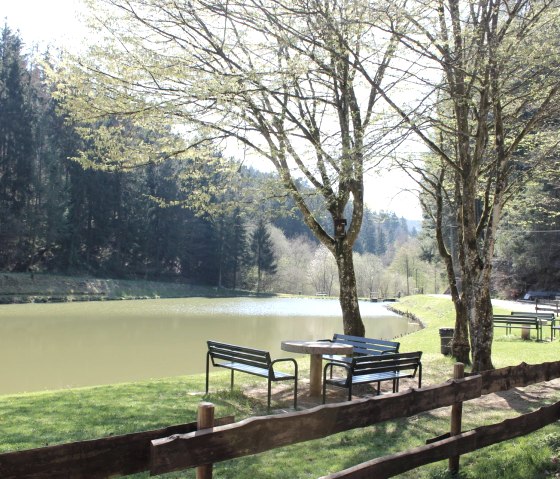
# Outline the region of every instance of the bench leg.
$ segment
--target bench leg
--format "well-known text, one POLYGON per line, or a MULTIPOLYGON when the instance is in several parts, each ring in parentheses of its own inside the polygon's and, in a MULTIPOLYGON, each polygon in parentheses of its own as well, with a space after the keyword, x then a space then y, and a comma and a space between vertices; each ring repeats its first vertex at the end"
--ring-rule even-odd
POLYGON ((234 371, 232 368, 231 372, 231 376, 230 385, 231 390, 233 390, 234 384, 234 371))
MULTIPOLYGON (((297 393, 298 387, 297 370, 296 373, 294 381, 294 410, 298 409, 297 408, 297 393)), ((324 394, 323 397, 324 399, 324 394)))
POLYGON ((210 360, 209 354, 207 354, 206 363, 206 385, 205 383, 206 389, 206 394, 208 394, 209 388, 209 358, 210 360))
POLYGON ((271 381, 269 377, 268 379, 268 396, 267 405, 268 409, 270 409, 271 403, 271 381))

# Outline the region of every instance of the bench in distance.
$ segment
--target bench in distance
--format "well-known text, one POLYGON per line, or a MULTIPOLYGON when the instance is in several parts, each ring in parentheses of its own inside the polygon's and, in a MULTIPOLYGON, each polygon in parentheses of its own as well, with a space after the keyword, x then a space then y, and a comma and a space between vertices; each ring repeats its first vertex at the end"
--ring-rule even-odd
POLYGON ((234 372, 238 371, 266 378, 268 381, 268 400, 267 404, 269 409, 271 404, 271 382, 278 381, 294 380, 294 409, 297 409, 297 394, 298 366, 296 361, 291 358, 287 358, 271 360, 270 353, 267 351, 208 340, 208 349, 206 363, 206 393, 208 393, 209 387, 209 377, 210 361, 214 367, 226 368, 231 370, 231 387, 233 390, 234 380, 234 372), (281 362, 293 362, 294 370, 293 374, 286 373, 281 371, 275 370, 274 366, 281 362))
POLYGON ((377 394, 380 395, 380 382, 385 381, 393 381, 393 392, 399 392, 399 379, 404 378, 413 378, 418 374, 418 387, 421 387, 422 376, 421 351, 415 352, 387 354, 371 356, 359 356, 353 357, 351 363, 345 364, 338 362, 330 362, 325 365, 323 372, 323 405, 325 402, 327 385, 348 389, 348 400, 351 400, 353 386, 357 384, 365 384, 377 382, 377 394), (333 370, 336 371, 333 376, 333 370), (343 371, 342 375, 338 374, 343 371))
POLYGON ((543 322, 540 318, 527 316, 518 316, 497 314, 493 314, 493 323, 494 327, 506 328, 506 334, 511 334, 511 329, 535 329, 536 331, 537 341, 542 341, 543 336, 542 331, 543 322))
POLYGON ((541 312, 543 313, 535 312, 537 313, 527 312, 517 312, 513 311, 515 312, 511 312, 511 315, 515 317, 522 317, 537 318, 541 320, 541 329, 545 324, 550 323, 551 329, 550 337, 552 341, 555 335, 555 331, 560 328, 555 324, 555 314, 551 312, 547 313, 541 312))

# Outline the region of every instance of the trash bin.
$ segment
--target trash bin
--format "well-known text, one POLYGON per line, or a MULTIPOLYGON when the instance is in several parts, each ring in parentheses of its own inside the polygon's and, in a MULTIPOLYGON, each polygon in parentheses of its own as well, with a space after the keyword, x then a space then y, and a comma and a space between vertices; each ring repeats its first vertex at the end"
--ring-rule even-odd
POLYGON ((441 345, 441 353, 445 355, 451 355, 451 342, 453 338, 454 330, 453 328, 440 328, 439 330, 441 345))

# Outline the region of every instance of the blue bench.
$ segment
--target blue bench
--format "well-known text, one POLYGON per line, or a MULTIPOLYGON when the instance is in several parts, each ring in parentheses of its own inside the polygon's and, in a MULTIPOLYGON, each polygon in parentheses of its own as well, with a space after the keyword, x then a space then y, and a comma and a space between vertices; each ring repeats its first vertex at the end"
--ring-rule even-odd
POLYGON ((380 395, 380 385, 382 381, 393 381, 393 392, 399 392, 399 380, 403 378, 413 378, 418 374, 418 387, 421 387, 422 376, 421 351, 405 353, 393 353, 371 356, 359 356, 353 357, 351 363, 330 362, 326 364, 323 370, 323 405, 325 402, 327 385, 348 389, 348 400, 351 400, 353 386, 359 384, 377 383, 377 394, 380 395))
POLYGON ((269 409, 271 404, 271 383, 274 381, 281 381, 294 380, 294 409, 297 408, 297 394, 298 366, 296 361, 291 358, 287 358, 272 360, 268 351, 267 351, 208 340, 208 349, 206 363, 206 394, 209 390, 209 377, 210 363, 215 367, 227 368, 231 370, 231 389, 233 389, 234 383, 234 371, 242 372, 266 378, 268 381, 268 400, 267 404, 269 409), (276 370, 274 366, 281 362, 289 362, 293 363, 295 373, 291 374, 276 370))
POLYGON ((334 362, 351 363, 352 357, 361 356, 366 356, 379 355, 393 353, 398 353, 400 345, 399 342, 385 340, 379 339, 340 334, 335 333, 332 340, 326 340, 336 343, 350 344, 353 348, 353 353, 351 357, 336 355, 323 355, 323 359, 334 362))

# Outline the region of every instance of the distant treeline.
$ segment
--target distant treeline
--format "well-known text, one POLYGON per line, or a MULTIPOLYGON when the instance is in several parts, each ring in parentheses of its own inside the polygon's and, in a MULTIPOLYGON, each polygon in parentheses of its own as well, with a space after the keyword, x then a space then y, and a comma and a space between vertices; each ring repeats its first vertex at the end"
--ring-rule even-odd
MULTIPOLYGON (((50 64, 47 54, 39 64, 23 49, 23 40, 6 25, 1 29, 0 48, 0 271, 28 272, 37 271, 92 275, 101 277, 173 280, 234 288, 241 286, 239 278, 262 261, 255 257, 256 242, 270 242, 270 237, 258 237, 260 223, 272 223, 292 242, 300 238, 315 242, 293 203, 274 186, 273 175, 242 166, 232 160, 236 179, 212 162, 181 161, 160 159, 135 167, 116 165, 109 171, 84 166, 73 159, 88 149, 88 142, 59 110, 45 77, 44 64, 50 64)), ((497 293, 508 297, 520 297, 527 289, 560 290, 560 172, 553 170, 545 178, 528 184, 507 211, 498 237, 493 283, 497 293)), ((388 266, 397 248, 418 233, 407 221, 391 212, 375 212, 366 208, 361 234, 355 246, 356 253, 377 255, 388 266)), ((431 264, 439 260, 433 241, 434 232, 428 222, 422 226, 419 258, 431 264)), ((323 228, 333 228, 324 206, 317 199, 316 210, 324 219, 323 228)), ((268 255, 268 271, 272 273, 279 258, 268 255)), ((142 136, 144 132, 125 130, 125 134, 142 136)))
MULTIPOLYGON (((219 206, 202 210, 190 201, 193 192, 208 191, 208 181, 227 184, 220 171, 207 171, 196 180, 190 175, 193 165, 188 162, 164 160, 129 169, 116 167, 109 171, 84 167, 72 159, 87 147, 87 143, 57 108, 46 81, 43 67, 35 62, 24 52, 21 38, 4 25, 0 42, 0 270, 19 272, 43 271, 122 278, 165 279, 234 287, 241 270, 255 265, 254 252, 251 247, 259 221, 271 222, 289 238, 305 237, 311 241, 311 236, 290 202, 284 198, 266 194, 272 176, 247 168, 237 168, 240 181, 251 188, 233 188, 225 194, 209 194, 207 202, 219 206), (249 194, 248 190, 261 192, 266 201, 257 200, 249 194), (220 208, 225 197, 229 206, 220 208)), ((376 213, 367 209, 360 239, 355 247, 358 252, 384 255, 395 242, 402 242, 415 233, 409 229, 406 221, 389 212, 376 213)))

